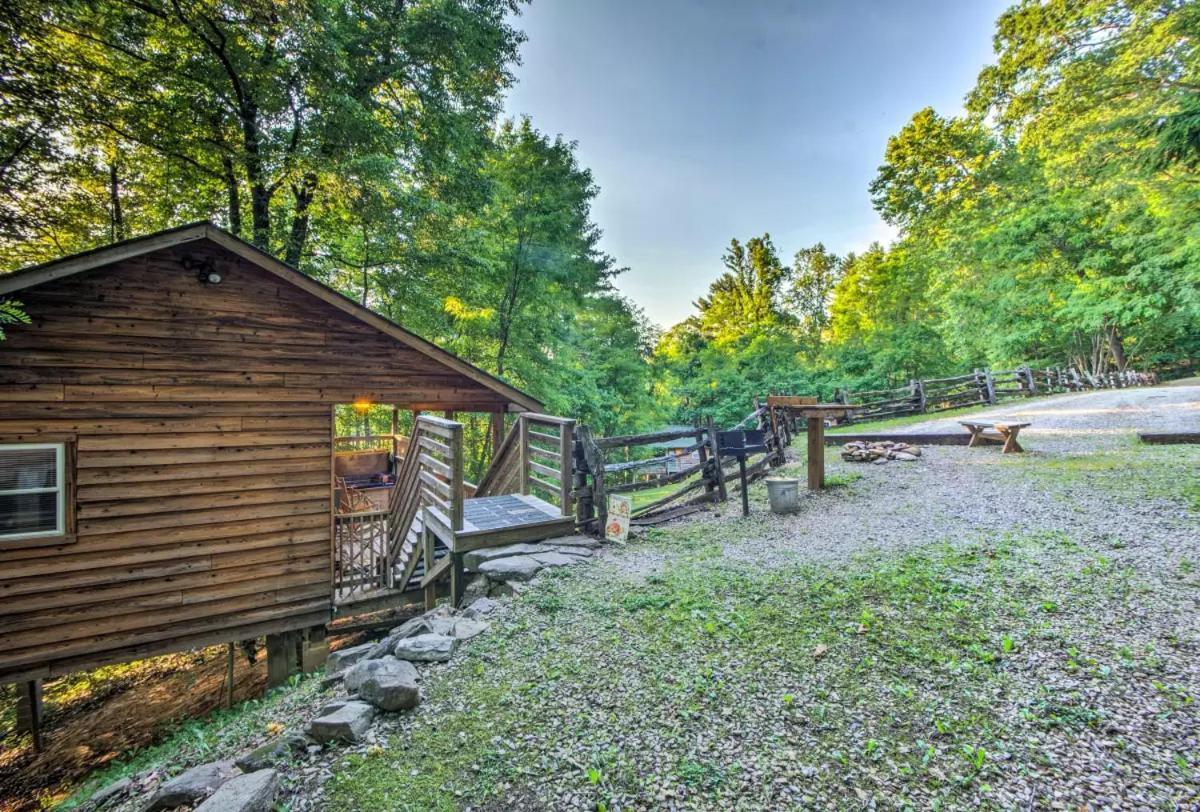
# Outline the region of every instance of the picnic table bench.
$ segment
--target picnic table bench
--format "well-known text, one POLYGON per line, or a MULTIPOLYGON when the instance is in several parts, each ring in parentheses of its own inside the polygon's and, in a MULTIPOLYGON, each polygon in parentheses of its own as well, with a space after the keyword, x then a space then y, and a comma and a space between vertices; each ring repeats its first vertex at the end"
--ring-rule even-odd
POLYGON ((1003 444, 1002 453, 1020 453, 1024 451, 1017 439, 1021 429, 1032 425, 1027 422, 958 421, 972 434, 967 447, 973 447, 984 443, 1003 444))

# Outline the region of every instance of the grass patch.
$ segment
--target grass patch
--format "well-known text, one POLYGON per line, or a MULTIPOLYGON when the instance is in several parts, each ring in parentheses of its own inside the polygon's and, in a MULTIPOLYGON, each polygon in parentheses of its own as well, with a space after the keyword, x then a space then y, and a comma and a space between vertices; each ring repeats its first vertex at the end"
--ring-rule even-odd
MULTIPOLYGON (((1134 504, 1150 499, 1164 499, 1179 503, 1194 511, 1200 511, 1200 480, 1195 473, 1200 467, 1200 448, 1191 445, 1161 446, 1144 445, 1131 438, 1128 446, 1090 451, 1039 459, 1037 465, 1028 466, 1028 474, 1049 489, 1083 486, 1105 491, 1119 504, 1134 504)), ((1003 460, 1004 464, 1013 465, 1022 464, 1016 456, 1003 460)))
MULTIPOLYGON (((764 572, 717 565, 721 548, 704 529, 684 526, 651 536, 680 556, 664 572, 637 583, 604 566, 558 572, 514 605, 512 620, 471 646, 455 666, 427 683, 428 700, 387 747, 347 759, 328 786, 331 810, 503 808, 566 795, 595 809, 651 803, 665 797, 686 798, 703 806, 781 806, 801 801, 786 793, 800 784, 814 799, 842 799, 846 784, 879 789, 901 787, 900 805, 985 803, 989 784, 1026 745, 1011 730, 1020 709, 1046 727, 1087 728, 1098 720, 1087 707, 1014 693, 1009 664, 1079 608, 1121 601, 1139 586, 1132 576, 1074 551, 1056 534, 936 548, 882 562, 865 559, 842 567, 806 565, 764 572), (1078 555, 1071 573, 1048 576, 1041 555, 1078 555), (780 784, 772 777, 800 772, 805 780, 780 784), (554 612, 539 609, 550 599, 554 612)), ((1063 670, 1094 668, 1095 653, 1063 650, 1063 670)))
POLYGON ((680 490, 690 484, 690 481, 681 483, 672 483, 654 488, 629 493, 633 502, 633 509, 636 510, 646 505, 664 498, 680 490))

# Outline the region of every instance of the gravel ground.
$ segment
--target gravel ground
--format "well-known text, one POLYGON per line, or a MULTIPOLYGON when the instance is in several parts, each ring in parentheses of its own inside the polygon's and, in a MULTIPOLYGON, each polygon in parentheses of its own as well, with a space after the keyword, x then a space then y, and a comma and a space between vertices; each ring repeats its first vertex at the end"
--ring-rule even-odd
MULTIPOLYGON (((607 550, 595 563, 539 578, 523 597, 506 600, 491 629, 448 664, 422 668, 424 703, 413 713, 380 719, 364 744, 302 756, 289 770, 284 801, 290 810, 425 809, 784 809, 797 808, 1200 809, 1200 482, 1200 446, 1140 446, 1135 429, 1189 430, 1197 425, 1200 386, 1090 393, 997 410, 1034 421, 1024 455, 1001 455, 996 447, 928 446, 921 460, 876 466, 827 457, 832 489, 805 498, 799 514, 770 515, 762 483, 751 488, 752 516, 744 520, 734 502, 607 550)), ((940 431, 950 418, 911 428, 940 431)))
MULTIPOLYGON (((1018 402, 972 415, 972 419, 1028 422, 1033 424, 1022 431, 1021 438, 1048 438, 1084 436, 1094 439, 1140 431, 1179 432, 1200 430, 1200 385, 1105 390, 1037 399, 1027 403, 1018 402)), ((907 428, 904 432, 931 433, 963 430, 954 416, 927 421, 907 428)))

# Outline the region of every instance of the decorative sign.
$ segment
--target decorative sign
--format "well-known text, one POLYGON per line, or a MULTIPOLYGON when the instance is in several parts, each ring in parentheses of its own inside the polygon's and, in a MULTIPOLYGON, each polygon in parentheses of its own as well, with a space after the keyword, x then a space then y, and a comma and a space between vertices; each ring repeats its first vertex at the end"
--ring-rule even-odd
POLYGON ((627 541, 629 530, 630 518, 632 511, 632 497, 616 494, 611 494, 608 498, 608 511, 605 535, 607 540, 623 544, 627 541))

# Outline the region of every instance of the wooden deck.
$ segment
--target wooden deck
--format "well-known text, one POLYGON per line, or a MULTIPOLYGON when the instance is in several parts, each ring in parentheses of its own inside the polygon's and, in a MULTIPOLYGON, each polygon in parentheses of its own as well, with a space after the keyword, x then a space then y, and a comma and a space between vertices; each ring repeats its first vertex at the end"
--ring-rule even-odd
POLYGON ((564 517, 560 508, 531 494, 511 494, 465 499, 463 528, 455 533, 458 552, 525 541, 536 541, 572 532, 574 528, 574 517, 564 517))
POLYGON ((496 454, 491 467, 469 498, 462 477, 462 425, 423 414, 416 423, 409 454, 404 458, 386 508, 336 516, 335 526, 334 600, 340 614, 353 606, 410 595, 424 589, 427 603, 435 599, 438 579, 450 575, 452 600, 457 603, 462 589, 462 555, 473 550, 523 542, 534 542, 573 533, 575 524, 570 493, 574 421, 543 415, 521 413, 496 454))

